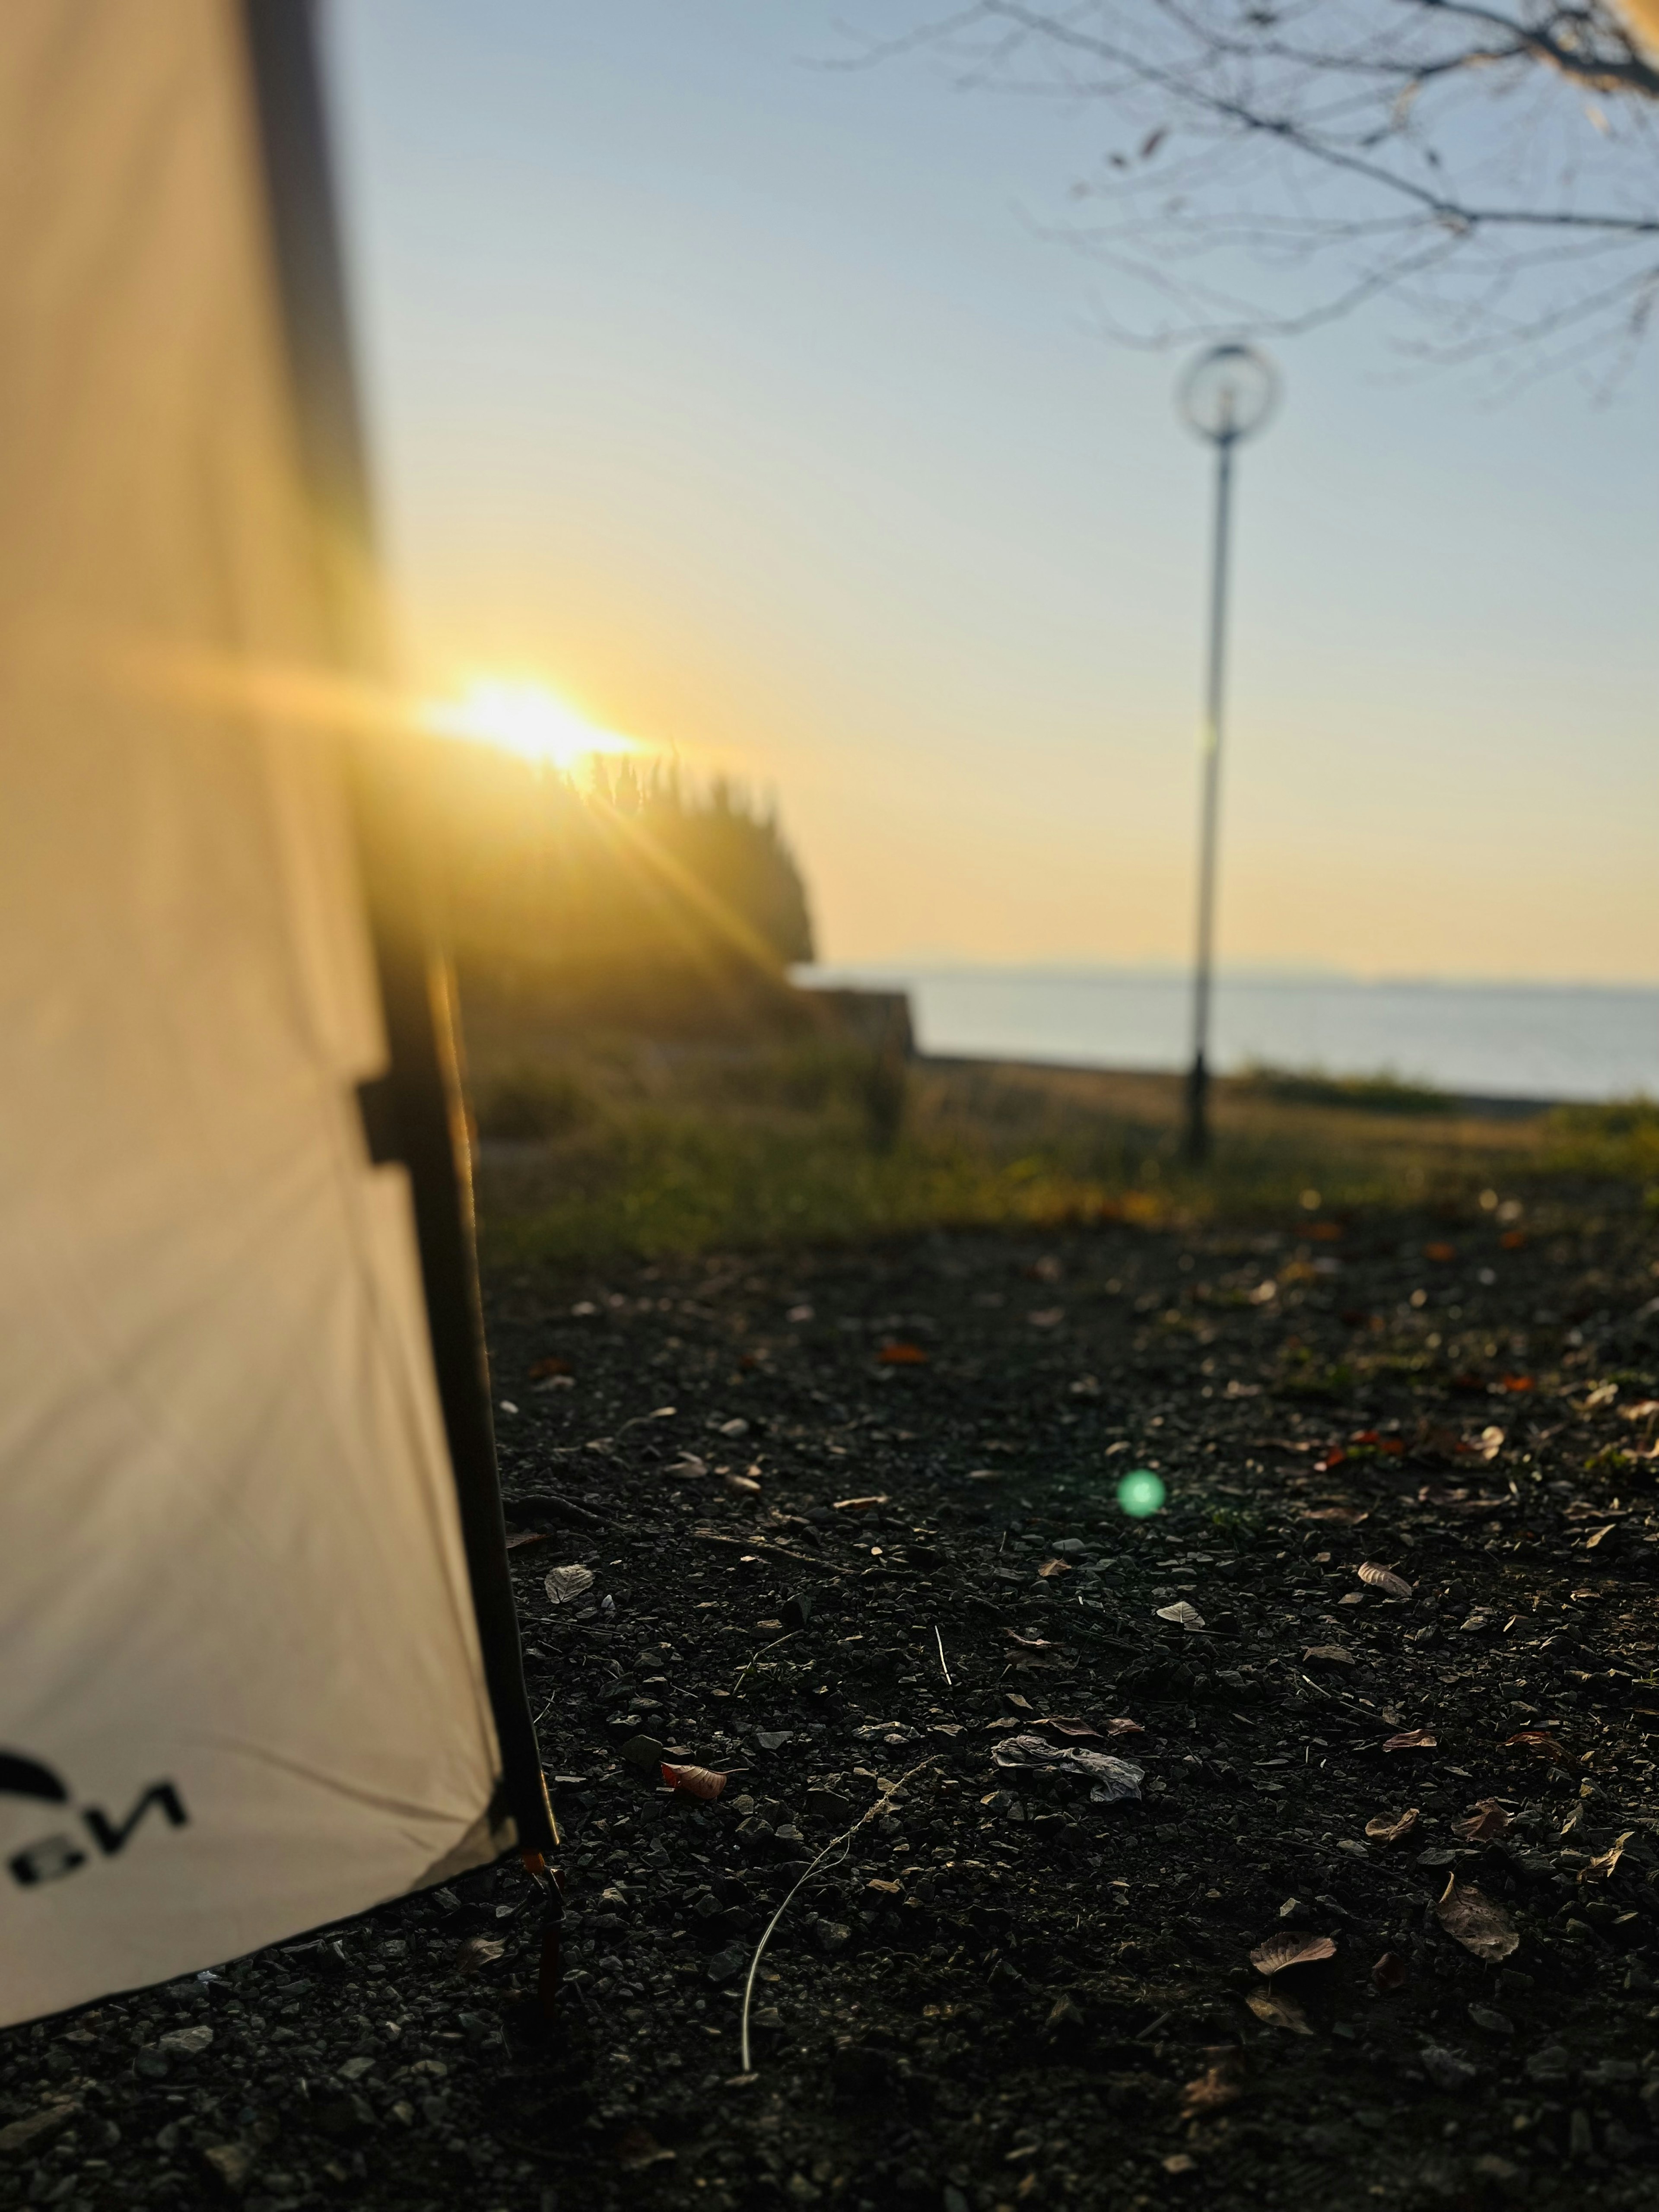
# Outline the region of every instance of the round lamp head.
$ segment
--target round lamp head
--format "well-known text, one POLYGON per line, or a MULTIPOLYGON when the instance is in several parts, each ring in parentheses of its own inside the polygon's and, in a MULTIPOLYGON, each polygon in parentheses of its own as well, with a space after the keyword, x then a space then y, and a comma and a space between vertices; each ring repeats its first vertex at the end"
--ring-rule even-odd
POLYGON ((1277 405, 1281 388, 1278 370, 1263 353, 1242 343, 1226 343, 1211 349, 1191 365, 1179 386, 1178 402, 1183 419, 1200 434, 1217 443, 1233 443, 1253 435, 1267 426, 1277 405))

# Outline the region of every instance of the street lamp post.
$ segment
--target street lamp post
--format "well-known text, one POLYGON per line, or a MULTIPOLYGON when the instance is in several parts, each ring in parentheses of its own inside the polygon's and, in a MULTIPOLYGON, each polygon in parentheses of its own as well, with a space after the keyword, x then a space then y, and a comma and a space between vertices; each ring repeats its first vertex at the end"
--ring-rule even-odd
POLYGON ((1178 404, 1186 423, 1215 447, 1217 467, 1203 746, 1197 931, 1194 997, 1194 1052, 1188 1086, 1185 1151, 1190 1163, 1203 1164, 1210 1152, 1207 1054, 1212 994, 1221 744, 1224 722, 1224 672, 1234 448, 1266 427, 1277 405, 1281 385, 1276 368, 1263 354, 1241 343, 1213 347, 1191 365, 1179 386, 1178 404))

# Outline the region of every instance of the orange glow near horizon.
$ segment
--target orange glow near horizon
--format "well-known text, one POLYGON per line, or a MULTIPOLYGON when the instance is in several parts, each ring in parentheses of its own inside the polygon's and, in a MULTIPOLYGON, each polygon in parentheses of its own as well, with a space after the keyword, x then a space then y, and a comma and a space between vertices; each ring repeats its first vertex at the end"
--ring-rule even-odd
POLYGON ((421 726, 437 734, 495 746, 524 758, 568 772, 592 756, 637 754, 649 750, 637 740, 592 723, 550 687, 533 680, 479 678, 469 681, 455 697, 429 702, 420 711, 421 726))

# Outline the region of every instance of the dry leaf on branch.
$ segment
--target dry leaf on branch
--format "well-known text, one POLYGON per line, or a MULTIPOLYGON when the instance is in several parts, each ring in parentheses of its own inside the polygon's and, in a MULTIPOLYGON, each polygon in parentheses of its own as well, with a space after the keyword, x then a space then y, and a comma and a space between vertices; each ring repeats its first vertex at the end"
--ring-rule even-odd
POLYGON ((1418 1749, 1433 1749, 1437 1747, 1437 1738, 1432 1731, 1422 1729, 1395 1734, 1384 1741, 1382 1748, 1386 1753, 1418 1749))
POLYGON ((1490 1798, 1478 1802, 1468 1815, 1451 1823, 1452 1832, 1466 1841, 1482 1842, 1503 1835, 1512 1824, 1510 1816, 1498 1801, 1490 1798))
POLYGON ((1615 1871, 1624 1854, 1624 1847, 1631 1839, 1635 1831, 1626 1831, 1619 1835, 1611 1847, 1605 1852, 1593 1858, 1580 1871, 1579 1881, 1607 1881, 1615 1871))
POLYGON ((1365 1831, 1367 1838, 1377 1842, 1391 1844, 1401 1840, 1415 1830, 1419 1820, 1419 1809, 1414 1807, 1407 1809, 1396 1818, 1377 1816, 1367 1821, 1365 1831))
POLYGON ((729 1778, 726 1773, 693 1765, 663 1762, 660 1770, 665 1784, 673 1791, 712 1802, 721 1796, 729 1778))
POLYGON ((1472 1884, 1460 1884, 1454 1874, 1433 1910, 1442 1929, 1474 1955, 1489 1963, 1499 1962, 1517 1949, 1520 1939, 1508 1911, 1472 1884))
POLYGON ((577 1564, 553 1568, 545 1577, 546 1594, 556 1606, 575 1602, 592 1588, 595 1577, 590 1569, 577 1564))
POLYGON ((1407 1978, 1407 1968, 1405 1960, 1390 1951, 1381 1955, 1374 1964, 1371 1972, 1372 1981, 1380 1991, 1390 1992, 1401 1988, 1407 1978))
POLYGON ((1288 1995, 1272 1990, 1251 1990, 1246 1996, 1245 2002, 1253 2014, 1264 2022, 1300 2035, 1310 2036, 1313 2032, 1300 2005, 1288 1995))
POLYGON ((1286 1934, 1271 1938, 1255 1948, 1249 1956, 1258 1972, 1269 1978, 1287 1968, 1322 1961, 1335 1957, 1335 1941, 1328 1936, 1303 1936, 1286 1934))
POLYGON ((1408 1599, 1413 1595, 1413 1585, 1389 1569, 1371 1562, 1366 1562, 1358 1566, 1358 1574, 1362 1582, 1391 1597, 1398 1599, 1408 1599))

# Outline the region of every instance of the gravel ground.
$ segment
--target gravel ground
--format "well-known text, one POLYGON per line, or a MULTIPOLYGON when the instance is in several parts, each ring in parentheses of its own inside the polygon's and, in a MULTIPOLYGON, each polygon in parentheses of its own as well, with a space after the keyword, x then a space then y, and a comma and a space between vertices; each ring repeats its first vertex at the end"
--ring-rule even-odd
POLYGON ((1655 1228, 1628 1204, 1567 1193, 1453 1221, 1392 1214, 1187 1235, 1114 1225, 1036 1237, 939 1237, 874 1249, 617 1267, 599 1277, 502 1277, 491 1297, 503 1464, 532 1686, 566 1844, 562 1995, 550 2024, 536 2001, 543 1900, 515 1862, 198 1978, 0 2036, 0 2203, 317 2205, 574 2212, 617 2206, 928 2208, 1659 2203, 1659 1808, 1648 1745, 1659 1721, 1652 1589, 1659 1523, 1649 1457, 1659 1424, 1655 1228), (738 2033, 748 1962, 769 1916, 819 1855, 760 1963, 748 2073, 738 2033), (1129 1468, 1157 1471, 1169 1503, 1138 1522, 1115 1503, 1129 1468), (665 1789, 663 1759, 727 1775, 717 1802, 665 1789))

